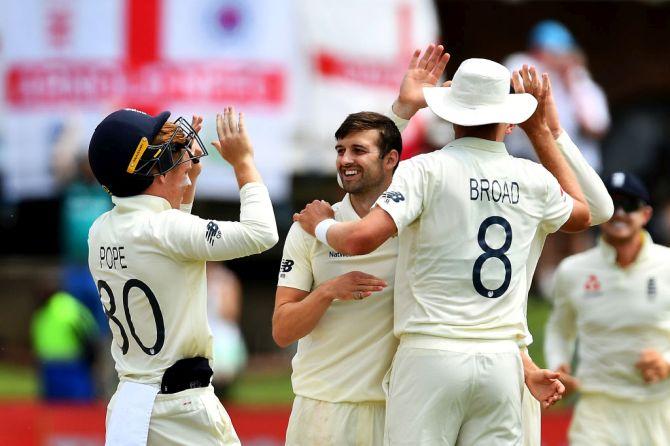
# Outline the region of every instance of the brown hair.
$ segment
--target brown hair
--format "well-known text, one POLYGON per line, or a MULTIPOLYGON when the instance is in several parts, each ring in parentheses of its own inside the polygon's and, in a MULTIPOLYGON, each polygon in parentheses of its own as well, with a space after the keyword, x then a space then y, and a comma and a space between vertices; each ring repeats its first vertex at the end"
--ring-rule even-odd
POLYGON ((378 143, 380 150, 380 158, 382 158, 392 150, 396 150, 400 156, 402 152, 402 138, 400 132, 394 122, 387 117, 381 114, 373 112, 361 112, 350 114, 344 121, 335 133, 335 138, 340 141, 351 133, 368 130, 378 130, 379 134, 379 139, 378 143))
POLYGON ((172 122, 165 122, 158 134, 154 138, 151 143, 153 145, 157 145, 166 143, 172 136, 176 129, 176 133, 172 141, 178 144, 186 144, 186 137, 182 129, 172 122))

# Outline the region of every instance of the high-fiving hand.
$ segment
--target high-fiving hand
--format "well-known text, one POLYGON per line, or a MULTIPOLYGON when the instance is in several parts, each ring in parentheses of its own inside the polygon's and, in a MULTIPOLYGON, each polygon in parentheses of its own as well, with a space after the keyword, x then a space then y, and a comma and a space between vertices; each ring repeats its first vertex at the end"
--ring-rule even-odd
MULTIPOLYGON (((193 138, 192 144, 189 150, 192 156, 194 157, 192 166, 188 173, 188 176, 193 184, 202 171, 202 165, 199 159, 203 154, 203 150, 197 142, 197 138, 193 138)), ((202 128, 203 117, 198 115, 193 115, 192 118, 191 126, 198 134, 202 128)))
POLYGON ((245 127, 244 120, 244 114, 240 112, 237 121, 235 115, 235 111, 233 107, 225 107, 223 115, 217 113, 216 122, 217 133, 219 141, 213 141, 212 144, 226 161, 234 167, 240 163, 253 160, 253 148, 245 127))
POLYGON ((515 93, 528 93, 535 97, 538 103, 536 110, 525 122, 518 124, 529 135, 548 128, 546 108, 547 110, 547 99, 550 87, 548 74, 544 73, 541 77, 534 66, 523 65, 520 72, 515 70, 512 75, 512 82, 515 93))
MULTIPOLYGON (((398 97, 393 105, 393 109, 396 114, 402 118, 408 119, 412 117, 418 110, 427 106, 423 93, 423 87, 435 87, 440 79, 450 58, 450 54, 444 52, 444 46, 431 44, 425 50, 421 56, 421 49, 415 50, 411 59, 410 63, 400 86, 398 97)), ((450 81, 443 84, 442 86, 449 86, 450 81)))

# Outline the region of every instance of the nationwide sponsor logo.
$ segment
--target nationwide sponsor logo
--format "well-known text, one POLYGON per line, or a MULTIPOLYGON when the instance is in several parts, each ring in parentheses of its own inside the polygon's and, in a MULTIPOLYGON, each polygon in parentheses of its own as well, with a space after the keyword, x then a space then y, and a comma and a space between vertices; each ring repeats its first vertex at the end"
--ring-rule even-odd
POLYGON ((329 251, 329 258, 341 258, 350 257, 350 256, 345 254, 334 251, 329 251))
POLYGON ((386 203, 388 203, 392 200, 396 203, 398 203, 405 200, 405 197, 400 192, 392 191, 385 191, 380 197, 384 198, 386 203))
POLYGON ((214 239, 217 238, 217 239, 221 238, 221 232, 219 229, 218 224, 213 221, 211 221, 207 224, 205 238, 213 247, 214 243, 214 239))
POLYGON ((584 289, 585 297, 597 297, 602 295, 601 288, 601 284, 598 279, 596 275, 592 274, 588 276, 588 277, 584 285, 584 289))

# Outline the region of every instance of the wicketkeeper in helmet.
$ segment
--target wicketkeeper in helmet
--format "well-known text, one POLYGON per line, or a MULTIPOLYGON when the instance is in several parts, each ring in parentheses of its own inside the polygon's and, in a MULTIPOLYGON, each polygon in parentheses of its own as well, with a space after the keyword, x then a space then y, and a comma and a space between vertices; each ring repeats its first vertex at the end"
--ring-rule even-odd
POLYGON ((227 413, 215 396, 211 385, 212 337, 207 321, 206 306, 206 262, 230 259, 260 253, 275 245, 278 239, 274 214, 268 192, 254 164, 253 149, 245 129, 243 114, 237 116, 231 107, 216 117, 218 140, 212 143, 224 159, 232 165, 240 190, 240 222, 228 222, 205 219, 190 214, 197 178, 203 167, 200 158, 208 154, 198 135, 203 119, 196 115, 190 124, 182 118, 169 122, 169 111, 154 116, 132 109, 118 110, 105 118, 97 127, 90 141, 89 160, 96 178, 112 196, 114 208, 97 219, 89 231, 89 267, 97 285, 113 336, 111 351, 121 383, 107 408, 107 444, 142 444, 157 445, 180 444, 214 444, 237 445, 239 441, 227 413))

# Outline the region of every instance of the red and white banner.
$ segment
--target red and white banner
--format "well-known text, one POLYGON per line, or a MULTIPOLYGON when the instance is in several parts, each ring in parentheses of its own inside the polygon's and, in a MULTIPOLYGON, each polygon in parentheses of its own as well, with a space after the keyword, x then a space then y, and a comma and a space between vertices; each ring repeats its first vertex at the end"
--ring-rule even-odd
MULTIPOLYGON (((329 1, 298 0, 300 7, 302 57, 306 58, 304 78, 310 80, 304 84, 308 90, 298 97, 301 113, 298 132, 301 138, 297 147, 295 169, 304 171, 317 170, 334 173, 334 133, 348 114, 361 111, 374 111, 386 113, 397 95, 397 90, 414 48, 424 47, 438 38, 437 19, 432 0, 347 0, 329 1)), ((408 146, 415 127, 422 119, 418 116, 403 134, 404 147, 408 146)))
MULTIPOLYGON (((290 8, 290 1, 260 0, 249 1, 223 0, 178 1, 174 0, 24 0, 7 4, 2 31, 3 46, 4 116, 2 122, 6 153, 3 169, 7 198, 12 199, 35 196, 47 196, 54 193, 51 165, 58 139, 65 133, 78 135, 73 140, 77 151, 85 152, 92 131, 103 116, 117 108, 130 107, 142 109, 150 113, 171 109, 173 118, 201 113, 206 118, 202 138, 207 142, 215 139, 214 116, 229 104, 245 112, 259 167, 274 198, 285 198, 288 192, 288 156, 276 156, 290 152, 293 116, 291 75, 296 49, 291 33, 295 26, 295 17, 290 8), (280 43, 276 36, 285 36, 287 40, 280 43)), ((230 167, 214 152, 206 159, 198 195, 224 199, 237 199, 237 184, 230 167)))
MULTIPOLYGON (((62 138, 66 134, 72 150, 85 153, 91 133, 103 116, 118 108, 131 107, 154 113, 171 109, 173 118, 202 114, 206 120, 201 137, 206 143, 215 139, 214 116, 229 104, 245 112, 260 170, 274 198, 287 198, 290 174, 296 171, 334 172, 333 133, 348 113, 364 110, 387 111, 413 49, 434 40, 438 34, 432 0, 156 0, 23 0, 4 4, 1 33, 0 73, 3 79, 0 110, 0 140, 4 146, 0 160, 7 200, 54 195, 52 168, 55 147, 63 147, 62 138)), ((199 196, 234 200, 238 195, 236 182, 229 166, 215 153, 206 159, 198 190, 199 196)))

